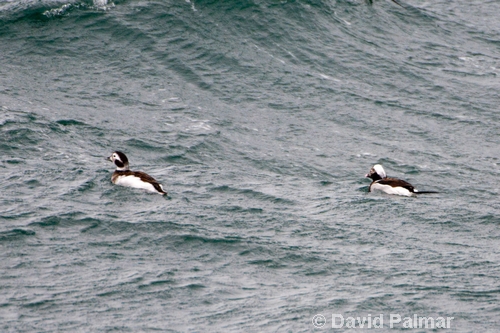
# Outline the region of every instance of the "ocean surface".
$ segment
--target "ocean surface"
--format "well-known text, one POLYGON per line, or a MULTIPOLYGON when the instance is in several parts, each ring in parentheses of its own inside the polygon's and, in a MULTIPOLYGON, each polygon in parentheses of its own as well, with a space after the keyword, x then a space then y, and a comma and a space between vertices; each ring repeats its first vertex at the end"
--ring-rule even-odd
POLYGON ((0 332, 428 332, 498 332, 500 325, 500 1, 397 0, 402 6, 388 0, 237 0, 88 1, 0 0, 0 332), (169 197, 111 184, 113 166, 106 158, 115 150, 126 152, 133 170, 144 170, 164 184, 169 197), (419 189, 441 192, 412 198, 368 192, 367 172, 376 162, 384 166, 389 176, 405 179, 419 189), (427 318, 428 328, 415 321, 410 329, 404 318, 427 318), (357 317, 370 319, 371 328, 351 321, 357 317), (450 318, 450 328, 443 328, 440 318, 450 318))

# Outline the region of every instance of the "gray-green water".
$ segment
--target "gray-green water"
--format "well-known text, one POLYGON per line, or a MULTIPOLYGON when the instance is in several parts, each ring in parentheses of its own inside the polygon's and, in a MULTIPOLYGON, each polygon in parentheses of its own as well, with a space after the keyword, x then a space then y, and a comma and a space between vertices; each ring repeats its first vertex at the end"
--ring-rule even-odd
POLYGON ((499 145, 500 3, 496 1, 400 1, 405 8, 380 0, 371 5, 362 0, 326 1, 116 1, 105 6, 84 2, 0 0, 0 332, 336 332, 353 330, 332 327, 332 315, 384 317, 382 332, 408 331, 401 324, 389 327, 389 316, 454 317, 449 332, 496 332, 500 323, 500 262, 499 145), (162 182, 169 192, 168 198, 110 184, 113 165, 104 159, 117 148, 127 153, 133 169, 146 171, 162 182), (421 190, 436 190, 442 193, 410 199, 366 192, 370 180, 363 177, 373 164, 382 163, 389 175, 406 179, 421 190), (327 319, 324 327, 315 329, 312 320, 319 313, 327 319))

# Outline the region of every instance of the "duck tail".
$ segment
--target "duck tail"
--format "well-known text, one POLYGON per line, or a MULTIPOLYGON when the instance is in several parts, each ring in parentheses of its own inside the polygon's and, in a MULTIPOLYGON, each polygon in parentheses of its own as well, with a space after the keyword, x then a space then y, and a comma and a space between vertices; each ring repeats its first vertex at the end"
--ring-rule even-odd
POLYGON ((435 191, 419 191, 415 190, 414 193, 417 194, 437 194, 441 192, 435 191))

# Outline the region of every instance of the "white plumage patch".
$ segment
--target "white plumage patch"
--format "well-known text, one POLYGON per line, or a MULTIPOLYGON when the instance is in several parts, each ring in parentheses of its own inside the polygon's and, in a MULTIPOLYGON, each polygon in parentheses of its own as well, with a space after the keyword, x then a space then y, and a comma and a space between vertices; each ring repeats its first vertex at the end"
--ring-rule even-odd
POLYGON ((381 177, 379 178, 385 178, 387 177, 386 173, 384 169, 381 164, 377 164, 373 166, 373 170, 381 177))
POLYGON ((134 176, 130 175, 128 176, 120 176, 116 178, 115 184, 118 185, 136 188, 143 189, 152 192, 158 193, 158 192, 151 183, 145 182, 140 179, 141 178, 134 176))
POLYGON ((382 184, 375 182, 371 185, 370 191, 381 191, 387 194, 395 195, 408 196, 415 196, 415 194, 411 192, 407 189, 403 187, 395 187, 388 185, 382 184))

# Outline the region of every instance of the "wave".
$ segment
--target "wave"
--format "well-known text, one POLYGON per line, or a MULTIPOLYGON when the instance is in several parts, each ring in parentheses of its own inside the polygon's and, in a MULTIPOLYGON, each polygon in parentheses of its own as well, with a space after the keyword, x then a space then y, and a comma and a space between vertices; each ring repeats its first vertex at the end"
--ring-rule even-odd
POLYGON ((16 228, 11 230, 0 232, 0 243, 3 242, 16 242, 24 239, 27 237, 33 236, 36 234, 35 231, 28 229, 24 229, 16 228))
POLYGON ((76 10, 99 10, 101 11, 110 9, 116 6, 114 2, 107 0, 70 1, 57 1, 45 0, 43 1, 0 1, 0 21, 16 21, 24 18, 36 20, 47 19, 64 16, 76 10))

